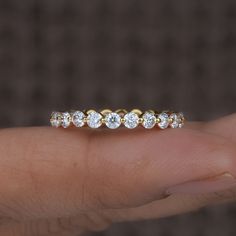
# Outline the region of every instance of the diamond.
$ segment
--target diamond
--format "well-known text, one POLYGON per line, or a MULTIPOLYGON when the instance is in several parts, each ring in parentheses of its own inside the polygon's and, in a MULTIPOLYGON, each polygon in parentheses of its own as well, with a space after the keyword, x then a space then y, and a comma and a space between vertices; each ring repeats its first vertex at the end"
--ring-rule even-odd
POLYGON ((70 126, 71 122, 71 116, 69 112, 64 112, 63 114, 62 112, 61 120, 61 124, 63 128, 66 128, 70 126))
POLYGON ((87 123, 90 128, 99 128, 102 124, 102 115, 100 113, 93 111, 89 113, 87 117, 87 123))
POLYGON ((184 123, 183 124, 184 117, 183 113, 172 113, 170 116, 170 118, 172 121, 170 125, 172 128, 182 128, 184 123))
POLYGON ((139 121, 139 117, 136 113, 132 112, 127 113, 124 117, 124 124, 127 128, 132 129, 138 126, 139 121))
POLYGON ((61 113, 59 112, 52 112, 51 118, 50 121, 52 126, 58 128, 61 124, 61 113))
POLYGON ((81 127, 84 126, 85 122, 84 123, 85 114, 83 112, 79 111, 74 111, 76 112, 73 112, 72 116, 72 120, 73 124, 77 127, 81 127))
POLYGON ((167 113, 164 112, 160 114, 159 113, 158 118, 159 119, 158 126, 162 129, 166 129, 168 127, 169 123, 169 117, 167 113))
POLYGON ((115 129, 119 127, 121 124, 121 118, 119 114, 112 112, 110 113, 108 113, 105 117, 105 123, 107 127, 111 129, 115 129))
POLYGON ((152 112, 145 112, 142 117, 143 119, 143 120, 142 124, 144 128, 149 129, 153 128, 155 126, 156 120, 155 114, 152 112))

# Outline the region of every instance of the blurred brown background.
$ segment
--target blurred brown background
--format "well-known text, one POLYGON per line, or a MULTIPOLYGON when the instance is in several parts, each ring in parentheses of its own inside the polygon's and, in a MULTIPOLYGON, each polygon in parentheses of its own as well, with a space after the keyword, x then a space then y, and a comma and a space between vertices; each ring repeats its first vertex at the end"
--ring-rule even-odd
MULTIPOLYGON (((184 111, 190 119, 205 120, 235 112, 236 90, 236 0, 230 0, 142 0, 38 0, 0 0, 0 127, 40 125, 48 125, 48 114, 54 109, 87 108, 131 108, 135 107, 164 109, 171 108, 184 111)), ((125 235, 170 236, 174 235, 185 236, 216 236, 221 235, 236 236, 235 218, 236 214, 236 205, 229 205, 205 209, 197 213, 149 222, 120 224, 112 227, 106 231, 94 235, 111 236, 125 235)))

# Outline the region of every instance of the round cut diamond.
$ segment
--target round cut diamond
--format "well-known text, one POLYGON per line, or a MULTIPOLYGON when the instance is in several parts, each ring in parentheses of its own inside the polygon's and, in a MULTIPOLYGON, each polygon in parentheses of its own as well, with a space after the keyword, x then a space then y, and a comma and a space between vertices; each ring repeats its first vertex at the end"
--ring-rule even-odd
POLYGON ((85 114, 83 112, 79 111, 74 111, 76 112, 73 112, 72 116, 72 120, 73 124, 77 127, 81 127, 84 126, 85 122, 84 123, 85 114))
POLYGON ((93 111, 89 113, 87 117, 87 123, 90 128, 99 128, 102 124, 102 115, 100 113, 93 111))
POLYGON ((124 124, 127 128, 132 129, 138 126, 139 121, 139 117, 136 113, 132 112, 127 113, 124 117, 124 124))
POLYGON ((150 129, 154 127, 156 122, 156 118, 154 113, 152 112, 145 112, 142 117, 143 118, 143 122, 142 123, 143 127, 147 128, 145 129, 150 129))
POLYGON ((69 112, 64 112, 63 114, 62 112, 62 117, 61 124, 63 128, 66 128, 70 126, 71 122, 71 117, 69 112))
POLYGON ((111 129, 115 129, 118 128, 121 124, 121 118, 119 114, 111 112, 112 113, 108 113, 105 117, 105 123, 107 127, 111 129))
POLYGON ((52 126, 55 127, 59 127, 61 124, 61 113, 57 112, 53 112, 51 116, 51 117, 50 121, 52 126))
POLYGON ((169 117, 167 113, 164 112, 160 114, 159 113, 158 118, 159 119, 158 126, 162 129, 166 129, 168 127, 169 123, 169 117))
POLYGON ((183 123, 184 125, 183 120, 184 118, 183 113, 172 113, 170 116, 170 118, 172 121, 170 125, 172 128, 179 128, 183 127, 183 123))

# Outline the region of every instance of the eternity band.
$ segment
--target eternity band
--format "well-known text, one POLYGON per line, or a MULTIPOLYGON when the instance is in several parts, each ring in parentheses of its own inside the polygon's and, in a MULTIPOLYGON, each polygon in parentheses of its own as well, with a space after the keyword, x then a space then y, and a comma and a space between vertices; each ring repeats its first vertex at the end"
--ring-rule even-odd
POLYGON ((114 112, 108 109, 105 109, 98 112, 94 110, 80 111, 79 110, 67 112, 52 112, 50 122, 53 127, 60 127, 67 128, 73 125, 78 128, 86 126, 94 129, 105 126, 110 129, 115 129, 121 126, 123 126, 129 129, 133 129, 139 126, 142 126, 147 129, 151 129, 155 127, 159 127, 160 129, 173 128, 182 128, 184 124, 185 119, 183 113, 179 112, 163 111, 161 112, 150 110, 143 112, 138 109, 134 109, 129 112, 124 109, 120 109, 115 111, 114 112))

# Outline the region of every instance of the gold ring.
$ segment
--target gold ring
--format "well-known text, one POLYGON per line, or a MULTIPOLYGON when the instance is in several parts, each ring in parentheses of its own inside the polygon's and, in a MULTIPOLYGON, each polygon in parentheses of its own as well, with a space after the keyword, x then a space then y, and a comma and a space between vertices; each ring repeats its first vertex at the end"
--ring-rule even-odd
POLYGON ((151 129, 155 127, 159 127, 160 129, 173 128, 182 128, 185 122, 185 118, 182 112, 163 111, 161 112, 150 110, 143 112, 138 109, 134 109, 128 112, 128 111, 124 109, 120 109, 113 111, 109 109, 105 109, 97 112, 98 111, 92 110, 81 111, 77 110, 68 112, 52 112, 50 122, 53 127, 60 127, 67 128, 71 126, 79 127, 89 127, 93 129, 99 128, 104 126, 110 129, 116 129, 123 126, 129 129, 133 129, 139 126, 141 126, 147 129, 151 129))

